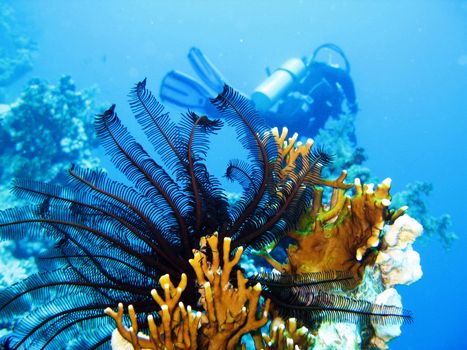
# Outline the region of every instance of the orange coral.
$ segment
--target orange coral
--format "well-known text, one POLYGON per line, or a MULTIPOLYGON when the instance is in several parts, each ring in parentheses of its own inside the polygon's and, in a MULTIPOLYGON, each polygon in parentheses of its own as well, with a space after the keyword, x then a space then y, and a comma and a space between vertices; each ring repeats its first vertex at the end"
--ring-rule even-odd
POLYGON ((298 133, 294 133, 293 136, 287 139, 288 129, 284 127, 279 136, 279 132, 277 128, 273 128, 271 132, 275 139, 278 149, 278 153, 277 162, 285 162, 281 168, 279 175, 281 179, 285 179, 293 170, 297 159, 300 155, 304 157, 309 154, 313 144, 313 141, 310 137, 305 144, 296 141, 298 137, 298 133))
MULTIPOLYGON (((276 261, 264 251, 260 252, 268 262, 279 271, 299 274, 309 272, 332 271, 350 271, 361 276, 364 266, 374 261, 374 255, 370 252, 380 244, 380 237, 383 226, 387 222, 391 222, 404 213, 406 206, 395 212, 389 209, 391 198, 389 192, 391 180, 386 179, 374 189, 374 184, 362 185, 358 179, 354 180, 355 193, 351 198, 345 195, 346 190, 354 186, 343 184, 347 173, 344 171, 335 181, 323 180, 319 183, 333 188, 330 203, 323 204, 323 188, 315 187, 313 201, 311 207, 301 218, 297 230, 287 233, 298 243, 290 245, 287 251, 289 260, 286 264, 281 264, 276 261)), ((277 129, 273 130, 273 135, 276 140, 281 157, 285 162, 282 172, 288 173, 293 167, 298 154, 306 155, 310 152, 312 141, 308 141, 306 145, 299 144, 295 147, 296 134, 286 142, 287 130, 285 127, 279 136, 277 129)))
POLYGON ((243 251, 242 247, 238 248, 233 258, 230 260, 230 238, 225 238, 223 244, 223 266, 220 270, 220 263, 217 233, 206 240, 212 252, 212 263, 208 265, 206 254, 201 251, 195 251, 194 258, 189 261, 195 271, 203 292, 201 301, 206 311, 207 321, 200 330, 203 335, 200 345, 204 349, 234 349, 240 342, 242 336, 265 325, 268 320, 268 313, 270 301, 266 300, 260 319, 256 318, 258 304, 261 292, 261 286, 258 282, 254 287, 246 287, 247 282, 240 270, 237 270, 237 288, 233 287, 230 282, 230 274, 233 268, 239 261, 243 251))
MULTIPOLYGON (((260 335, 259 329, 267 323, 270 301, 266 300, 259 313, 261 285, 247 286, 247 280, 240 270, 236 271, 235 287, 231 282, 231 274, 241 257, 244 248, 238 247, 231 259, 231 238, 224 238, 221 250, 216 233, 201 239, 199 250, 193 250, 194 256, 189 261, 194 270, 199 287, 200 299, 204 312, 194 312, 178 300, 187 284, 187 277, 184 273, 177 287, 173 285, 168 275, 161 277, 160 283, 164 291, 164 298, 155 289, 150 293, 160 308, 161 325, 156 325, 152 316, 148 317, 150 335, 138 334, 137 317, 132 306, 127 307, 132 327, 126 328, 123 323, 123 305, 119 304, 117 313, 108 307, 105 312, 116 320, 118 333, 137 349, 236 349, 243 335, 251 332, 257 349, 283 349, 305 348, 311 346, 314 338, 303 329, 297 329, 295 319, 290 319, 285 322, 279 318, 274 319, 267 334, 260 335)), ((325 180, 316 175, 317 184, 332 188, 332 194, 328 204, 323 201, 323 188, 313 185, 314 196, 310 207, 300 218, 297 229, 287 234, 297 242, 287 249, 288 261, 282 265, 268 254, 269 247, 260 253, 274 267, 281 272, 296 274, 326 271, 349 271, 361 277, 365 266, 374 262, 374 249, 380 245, 380 236, 385 223, 392 222, 404 213, 405 207, 395 211, 389 209, 391 198, 389 193, 391 179, 386 179, 374 189, 372 184, 362 185, 357 178, 352 186, 343 182, 347 176, 345 171, 335 180, 325 180), (352 187, 356 188, 353 197, 346 196, 345 192, 352 187)), ((278 185, 292 181, 297 158, 310 156, 313 142, 310 138, 305 145, 296 142, 297 134, 286 140, 288 131, 285 127, 279 136, 278 129, 273 129, 271 134, 264 135, 265 140, 272 134, 276 141, 279 153, 276 169, 280 169, 278 185)))
MULTIPOLYGON (((344 196, 344 190, 338 189, 334 191, 329 207, 314 204, 312 210, 306 213, 297 230, 288 234, 297 241, 297 245, 292 245, 288 248, 289 264, 289 270, 298 273, 325 271, 333 270, 344 271, 351 271, 359 275, 363 272, 363 267, 372 261, 374 257, 370 250, 379 246, 381 233, 385 222, 393 221, 405 211, 405 207, 396 212, 389 210, 390 200, 389 190, 390 186, 390 179, 386 179, 374 190, 372 184, 361 186, 360 181, 355 179, 355 194, 351 197, 344 196)), ((315 190, 315 200, 323 200, 319 190, 315 190)))
POLYGON ((294 317, 289 319, 285 322, 281 317, 276 317, 271 322, 269 329, 269 334, 262 334, 262 342, 256 342, 259 340, 255 339, 255 344, 257 349, 274 350, 278 350, 285 349, 289 350, 304 349, 310 349, 314 343, 314 337, 308 329, 303 326, 299 328, 297 326, 297 321, 294 317))
POLYGON ((243 335, 260 328, 265 325, 268 320, 268 313, 270 301, 266 300, 259 319, 257 313, 262 288, 258 282, 255 286, 247 286, 247 282, 240 270, 237 270, 237 288, 230 283, 230 275, 232 270, 239 261, 243 251, 242 247, 238 248, 231 260, 230 257, 230 238, 225 238, 223 242, 223 253, 222 268, 218 245, 217 233, 207 238, 201 238, 201 250, 194 252, 194 257, 189 261, 195 271, 200 288, 201 297, 200 302, 204 309, 204 313, 192 311, 190 306, 186 307, 179 300, 187 284, 187 276, 183 274, 179 285, 175 287, 171 281, 169 275, 165 275, 160 278, 160 283, 164 290, 164 298, 155 289, 150 293, 161 309, 159 313, 162 320, 161 325, 157 326, 152 315, 148 316, 148 322, 150 331, 149 335, 139 334, 136 314, 132 305, 127 306, 132 327, 126 327, 123 323, 123 304, 119 303, 117 313, 108 307, 105 312, 115 320, 119 334, 137 350, 144 349, 194 350, 199 348, 206 349, 235 349, 243 335), (212 254, 212 261, 208 261, 206 250, 208 246, 212 254))
POLYGON ((164 290, 164 297, 160 296, 158 292, 154 289, 150 292, 153 298, 161 308, 159 312, 162 322, 160 326, 156 325, 153 315, 148 316, 148 322, 150 331, 150 335, 138 334, 138 326, 136 314, 132 305, 127 306, 132 326, 128 328, 123 325, 123 316, 124 308, 122 302, 118 306, 117 313, 108 307, 104 312, 115 320, 120 335, 126 340, 132 344, 135 350, 146 349, 183 349, 185 350, 197 348, 197 331, 200 324, 201 312, 193 313, 189 305, 186 309, 182 302, 178 302, 183 291, 186 287, 187 281, 187 276, 183 274, 179 285, 176 288, 171 281, 169 275, 162 276, 159 281, 164 290))

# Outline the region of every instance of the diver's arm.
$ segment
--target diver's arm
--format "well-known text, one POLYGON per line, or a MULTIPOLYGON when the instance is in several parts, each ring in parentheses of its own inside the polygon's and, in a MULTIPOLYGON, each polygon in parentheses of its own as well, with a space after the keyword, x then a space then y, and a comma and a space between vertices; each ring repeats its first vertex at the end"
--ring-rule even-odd
POLYGON ((330 83, 335 84, 339 84, 342 88, 344 94, 347 101, 347 104, 351 112, 352 113, 356 113, 358 109, 358 105, 357 103, 355 89, 352 78, 350 76, 346 71, 340 68, 333 67, 326 65, 322 65, 320 68, 322 74, 330 83))
POLYGON ((356 113, 358 110, 358 105, 357 103, 355 89, 352 78, 346 73, 342 71, 340 75, 341 79, 338 82, 342 87, 345 96, 347 101, 347 106, 348 106, 351 113, 356 113))

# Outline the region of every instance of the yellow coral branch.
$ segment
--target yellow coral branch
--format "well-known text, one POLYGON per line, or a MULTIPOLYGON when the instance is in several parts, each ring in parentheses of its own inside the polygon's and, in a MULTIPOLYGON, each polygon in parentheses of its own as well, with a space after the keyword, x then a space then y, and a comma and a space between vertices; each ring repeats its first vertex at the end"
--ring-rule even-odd
POLYGON ((207 322, 201 329, 202 335, 201 344, 204 348, 213 349, 234 349, 244 334, 261 327, 268 321, 269 300, 263 307, 262 316, 257 320, 256 315, 262 287, 258 284, 252 287, 247 286, 247 281, 238 269, 237 274, 237 288, 233 287, 230 281, 231 272, 240 259, 244 248, 239 247, 231 259, 231 238, 224 238, 222 253, 222 265, 220 258, 218 237, 216 232, 206 240, 212 254, 212 264, 203 263, 207 260, 205 252, 195 251, 194 258, 189 261, 195 272, 199 282, 202 287, 201 294, 201 302, 206 310, 207 322))
POLYGON ((154 300, 160 307, 159 315, 161 319, 161 324, 157 325, 152 315, 148 315, 149 335, 138 333, 137 317, 133 305, 128 306, 128 310, 131 326, 127 328, 123 323, 123 304, 119 304, 116 312, 109 308, 104 311, 115 320, 119 334, 136 349, 144 349, 193 350, 198 348, 215 350, 222 349, 234 350, 240 342, 241 337, 248 332, 260 329, 268 320, 270 301, 266 300, 261 311, 261 316, 257 318, 258 307, 260 303, 261 286, 258 282, 254 287, 248 286, 248 281, 240 270, 236 271, 236 288, 230 283, 230 276, 234 268, 238 264, 244 249, 239 246, 231 258, 231 238, 225 238, 222 243, 222 260, 220 256, 218 237, 216 233, 207 238, 202 238, 200 246, 202 250, 194 251, 194 256, 189 261, 195 272, 200 289, 201 301, 206 314, 200 312, 194 313, 189 305, 186 309, 180 299, 188 283, 187 276, 182 274, 178 286, 174 286, 168 274, 158 279, 163 290, 163 294, 154 289, 150 292, 154 300), (207 257, 206 249, 211 251, 211 262, 207 257))
POLYGON ((278 174, 281 179, 286 179, 289 174, 293 171, 296 165, 296 160, 300 155, 304 157, 308 156, 314 142, 310 137, 304 145, 300 142, 296 142, 299 134, 295 133, 291 137, 286 140, 288 133, 288 129, 283 126, 280 136, 277 128, 273 128, 271 131, 275 139, 276 144, 278 149, 278 153, 277 161, 282 162, 281 166, 281 170, 279 174, 278 174))
POLYGON ((297 321, 294 317, 289 319, 285 322, 281 317, 276 317, 271 322, 269 329, 269 334, 262 333, 262 338, 265 345, 262 349, 269 350, 296 349, 310 349, 314 343, 314 337, 306 327, 297 328, 297 321))
POLYGON ((158 327, 152 315, 148 316, 149 335, 139 334, 136 314, 132 305, 128 305, 128 312, 130 319, 131 327, 128 328, 123 325, 123 304, 119 303, 117 313, 110 308, 105 309, 105 313, 112 317, 115 321, 119 332, 122 337, 132 344, 135 350, 144 349, 153 349, 160 350, 164 349, 173 350, 178 349, 189 350, 193 350, 197 348, 197 332, 201 318, 201 313, 196 313, 194 316, 190 306, 186 311, 183 303, 179 301, 181 296, 187 285, 187 276, 183 273, 179 284, 176 288, 170 279, 169 275, 162 276, 159 281, 164 291, 164 298, 154 289, 151 292, 153 299, 161 308, 159 315, 161 318, 161 323, 158 327))

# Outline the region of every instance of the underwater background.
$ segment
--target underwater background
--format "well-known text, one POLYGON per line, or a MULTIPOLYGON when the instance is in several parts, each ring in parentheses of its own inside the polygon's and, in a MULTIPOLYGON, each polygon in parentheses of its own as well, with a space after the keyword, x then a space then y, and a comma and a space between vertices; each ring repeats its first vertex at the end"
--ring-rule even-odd
MULTIPOLYGON (((41 78, 55 84, 63 74, 70 74, 79 90, 93 86, 98 88, 95 114, 99 106, 116 103, 122 119, 132 114, 127 104, 127 92, 137 82, 147 77, 149 87, 156 92, 164 75, 172 69, 191 71, 185 55, 191 46, 198 46, 209 56, 232 86, 248 94, 266 77, 265 67, 275 68, 288 58, 310 56, 314 49, 323 43, 332 42, 342 47, 350 61, 360 109, 355 122, 358 145, 365 149, 369 159, 364 163, 378 179, 393 178, 392 193, 402 191, 406 184, 420 180, 433 183, 433 191, 425 200, 431 214, 437 216, 449 213, 453 225, 448 229, 458 235, 448 249, 437 236, 414 244, 420 254, 424 277, 409 287, 398 287, 405 307, 414 313, 415 323, 403 326, 403 335, 390 343, 392 349, 466 349, 465 324, 467 317, 465 261, 467 213, 464 204, 464 184, 467 180, 467 148, 465 140, 467 129, 467 1, 461 1, 358 1, 236 1, 180 1, 38 1, 15 0, 2 2, 15 12, 3 12, 2 16, 14 16, 18 32, 34 44, 24 46, 31 50, 30 66, 2 87, 0 104, 14 103, 30 78, 41 78)), ((217 160, 219 169, 225 168, 226 146, 219 140, 211 146, 210 157, 217 160)), ((181 111, 167 105, 167 110, 181 111)), ((234 144, 228 151, 236 153, 234 144)), ((103 160, 103 167, 112 167, 103 160)))

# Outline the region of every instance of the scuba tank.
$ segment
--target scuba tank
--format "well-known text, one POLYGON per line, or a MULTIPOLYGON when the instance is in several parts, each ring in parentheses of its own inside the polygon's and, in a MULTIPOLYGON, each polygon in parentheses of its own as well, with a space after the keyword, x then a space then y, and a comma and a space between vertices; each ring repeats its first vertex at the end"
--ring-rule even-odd
POLYGON ((292 58, 286 61, 265 80, 260 85, 256 87, 251 95, 251 99, 254 103, 258 111, 263 112, 269 109, 289 92, 295 84, 299 83, 306 74, 309 66, 313 63, 320 61, 319 56, 323 51, 328 50, 336 54, 342 61, 342 69, 350 74, 350 64, 343 50, 337 45, 331 43, 327 43, 319 46, 315 49, 309 62, 296 58, 292 58))
POLYGON ((277 69, 264 81, 260 85, 256 87, 251 95, 251 98, 254 103, 256 108, 260 111, 265 111, 270 108, 294 86, 298 82, 302 79, 306 72, 306 65, 301 59, 295 58, 291 58, 285 62, 277 69))

